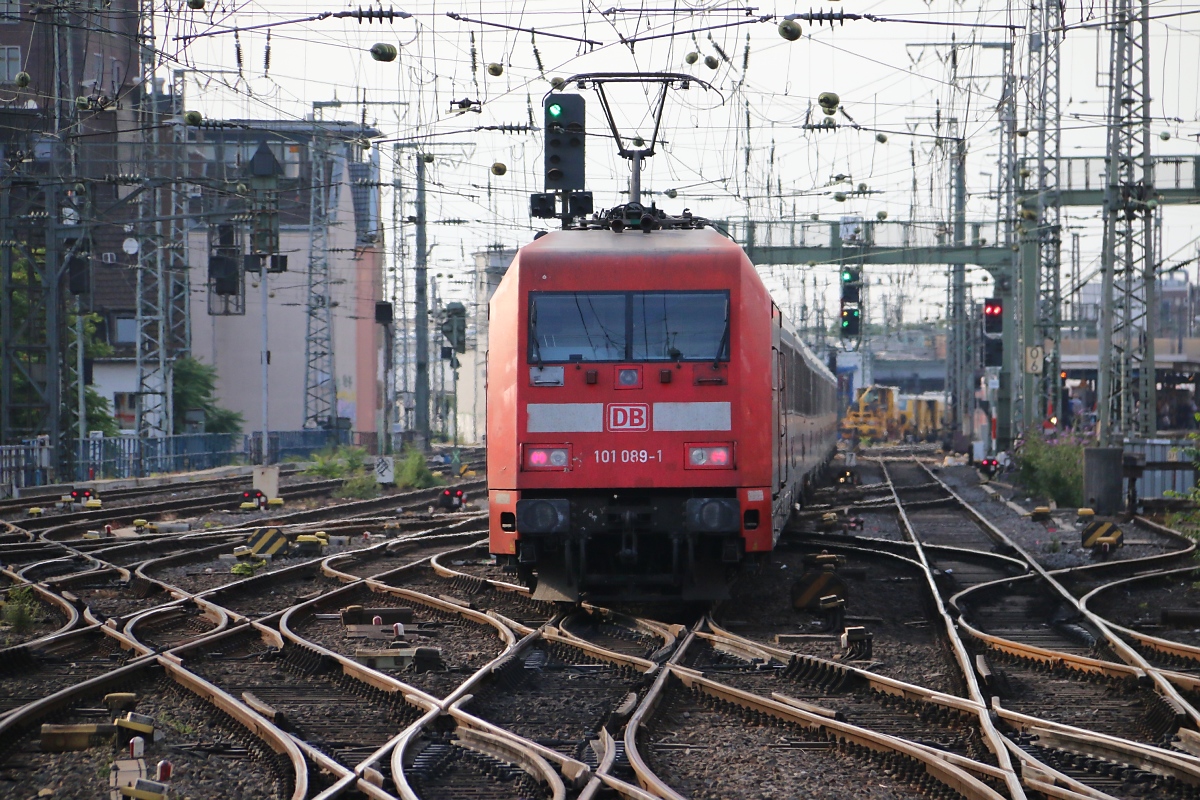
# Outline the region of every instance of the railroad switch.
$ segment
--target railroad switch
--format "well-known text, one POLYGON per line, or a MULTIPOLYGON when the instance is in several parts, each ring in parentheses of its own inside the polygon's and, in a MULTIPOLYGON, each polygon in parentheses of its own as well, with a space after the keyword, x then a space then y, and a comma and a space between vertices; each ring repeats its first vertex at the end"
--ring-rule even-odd
POLYGON ((832 594, 820 598, 819 605, 820 611, 826 619, 822 628, 822 632, 831 632, 844 625, 845 599, 832 594))
POLYGON ((807 570, 791 587, 791 598, 793 609, 800 611, 807 611, 819 613, 827 610, 823 605, 828 606, 830 597, 844 602, 846 594, 846 584, 842 577, 836 573, 836 562, 831 563, 822 563, 812 569, 807 570))
POLYGON ((270 555, 283 554, 288 546, 288 539, 279 528, 259 528, 254 530, 247 539, 247 544, 252 554, 257 555, 269 554, 270 555))
POLYGON ((1110 522, 1092 521, 1082 530, 1081 539, 1083 547, 1092 549, 1094 553, 1108 553, 1123 545, 1123 532, 1114 524, 1110 522))
POLYGON ((1032 512, 1028 513, 1032 521, 1050 521, 1051 519, 1052 509, 1047 506, 1039 506, 1034 508, 1032 512))
POLYGON ((296 536, 294 546, 295 550, 302 554, 312 555, 319 554, 324 546, 327 544, 326 540, 318 536, 301 534, 296 536))
POLYGON ((406 648, 387 648, 383 649, 365 648, 355 648, 355 660, 371 668, 395 668, 410 669, 415 672, 422 672, 441 669, 443 665, 441 649, 433 647, 410 647, 406 648))
POLYGON ((137 694, 129 692, 115 692, 104 695, 103 703, 111 715, 115 716, 119 711, 131 711, 135 709, 140 699, 137 694))
POLYGON ((837 554, 831 554, 824 550, 817 554, 812 554, 804 555, 801 562, 807 567, 818 567, 831 566, 835 568, 840 568, 845 567, 847 562, 845 556, 837 554))
POLYGON ((135 783, 130 786, 119 787, 120 794, 124 797, 132 798, 136 800, 165 800, 168 789, 167 784, 143 778, 139 778, 135 783))
POLYGON ((840 638, 840 643, 847 660, 866 660, 872 658, 872 646, 873 636, 864 626, 851 626, 845 628, 840 638))
POLYGON ((44 509, 40 507, 35 506, 28 509, 26 514, 30 517, 41 517, 44 513, 44 509))
POLYGON ((94 723, 90 724, 42 724, 40 732, 40 747, 43 752, 52 752, 56 753, 85 750, 111 741, 116 732, 116 726, 110 723, 94 723))

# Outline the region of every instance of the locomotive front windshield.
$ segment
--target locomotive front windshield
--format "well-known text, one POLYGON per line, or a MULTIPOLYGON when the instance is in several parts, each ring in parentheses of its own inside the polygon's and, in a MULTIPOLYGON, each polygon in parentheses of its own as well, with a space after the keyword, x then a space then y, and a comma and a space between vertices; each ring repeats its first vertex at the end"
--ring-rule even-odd
POLYGON ((530 362, 699 361, 729 360, 729 293, 725 291, 664 292, 535 292, 530 294, 530 362))

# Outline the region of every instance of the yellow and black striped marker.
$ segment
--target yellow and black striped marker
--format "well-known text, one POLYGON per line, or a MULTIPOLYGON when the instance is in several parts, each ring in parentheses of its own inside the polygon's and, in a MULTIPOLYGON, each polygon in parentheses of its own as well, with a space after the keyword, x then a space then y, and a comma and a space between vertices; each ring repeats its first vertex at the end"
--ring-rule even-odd
POLYGON ((845 581, 830 568, 807 570, 792 587, 791 592, 792 605, 794 609, 815 611, 820 610, 822 598, 830 596, 844 598, 846 593, 845 581))
POLYGON ((254 555, 274 555, 287 548, 288 544, 287 537, 277 528, 259 528, 254 531, 247 540, 247 544, 254 555))
POLYGON ((1085 548, 1090 548, 1105 544, 1112 546, 1121 546, 1123 538, 1123 534, 1117 526, 1110 522, 1093 521, 1083 529, 1081 536, 1082 544, 1085 548))

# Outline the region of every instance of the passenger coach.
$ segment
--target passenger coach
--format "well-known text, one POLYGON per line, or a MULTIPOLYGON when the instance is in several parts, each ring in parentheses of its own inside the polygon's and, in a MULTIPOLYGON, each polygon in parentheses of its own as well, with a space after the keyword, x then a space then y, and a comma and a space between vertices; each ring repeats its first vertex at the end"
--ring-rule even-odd
POLYGON ((667 595, 706 600, 726 595, 730 575, 741 564, 771 551, 781 528, 813 477, 826 466, 836 441, 835 385, 832 375, 795 336, 740 247, 710 229, 617 232, 593 229, 551 232, 521 249, 490 303, 487 402, 490 551, 517 566, 525 580, 536 580, 536 598, 574 601, 582 596, 631 598, 667 595))

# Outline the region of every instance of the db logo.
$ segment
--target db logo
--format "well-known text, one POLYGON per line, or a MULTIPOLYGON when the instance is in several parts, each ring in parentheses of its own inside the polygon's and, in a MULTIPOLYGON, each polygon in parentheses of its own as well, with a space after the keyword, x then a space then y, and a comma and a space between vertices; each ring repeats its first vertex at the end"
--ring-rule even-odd
POLYGON ((607 430, 612 431, 648 431, 648 419, 649 413, 647 404, 608 404, 607 409, 607 430))

